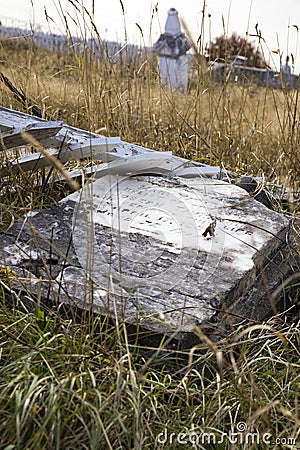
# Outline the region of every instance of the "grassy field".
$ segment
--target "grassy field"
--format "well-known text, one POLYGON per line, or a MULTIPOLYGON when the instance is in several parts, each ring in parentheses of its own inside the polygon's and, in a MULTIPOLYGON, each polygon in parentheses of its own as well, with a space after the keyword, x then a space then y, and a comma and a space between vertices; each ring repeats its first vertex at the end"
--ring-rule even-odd
MULTIPOLYGON (((295 307, 261 324, 255 323, 245 329, 239 329, 224 342, 214 343, 204 339, 203 345, 188 352, 171 352, 161 343, 159 352, 150 348, 138 351, 127 329, 92 317, 86 322, 76 322, 37 308, 35 312, 23 313, 11 308, 3 287, 9 285, 9 275, 1 276, 0 297, 0 448, 8 450, 59 449, 167 449, 195 448, 205 449, 300 449, 300 419, 299 404, 300 372, 300 329, 299 314, 295 307)), ((275 191, 280 184, 285 198, 284 210, 292 218, 299 217, 300 208, 298 192, 300 171, 299 156, 300 138, 298 92, 266 89, 252 85, 212 84, 208 76, 195 72, 187 93, 166 91, 159 83, 155 60, 139 62, 96 60, 88 53, 53 54, 13 40, 0 42, 0 70, 42 110, 45 117, 109 136, 119 136, 126 141, 221 166, 236 173, 264 177, 275 191)), ((36 207, 46 207, 61 199, 67 193, 53 184, 37 186, 34 182, 46 175, 41 171, 36 174, 13 177, 0 181, 1 227, 3 232, 20 216, 36 207)), ((21 105, 3 84, 0 93, 1 105, 27 112, 29 104, 21 105)), ((299 279, 292 288, 286 291, 286 303, 299 303, 299 279)), ((277 210, 281 211, 284 205, 278 200, 277 210)))

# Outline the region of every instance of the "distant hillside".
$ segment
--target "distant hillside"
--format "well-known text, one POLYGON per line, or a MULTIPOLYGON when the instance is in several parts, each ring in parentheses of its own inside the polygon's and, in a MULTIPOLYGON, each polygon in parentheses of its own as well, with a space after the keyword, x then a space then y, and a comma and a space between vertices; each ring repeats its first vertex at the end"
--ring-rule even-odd
POLYGON ((86 38, 48 33, 43 31, 26 29, 16 26, 8 26, 0 25, 0 38, 5 39, 18 39, 23 42, 33 44, 41 48, 47 49, 51 51, 55 51, 61 53, 74 52, 74 49, 79 52, 88 50, 94 57, 101 57, 105 56, 117 60, 127 58, 136 60, 152 53, 150 47, 142 47, 130 44, 124 44, 117 42, 102 40, 100 36, 95 35, 94 37, 86 38))

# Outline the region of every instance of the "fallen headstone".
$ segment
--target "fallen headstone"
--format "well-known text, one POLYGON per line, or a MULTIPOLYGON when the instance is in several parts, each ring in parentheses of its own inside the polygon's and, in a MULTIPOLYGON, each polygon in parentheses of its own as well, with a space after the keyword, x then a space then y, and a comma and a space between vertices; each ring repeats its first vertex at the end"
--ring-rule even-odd
POLYGON ((184 347, 190 347, 198 342, 197 327, 214 339, 224 337, 241 323, 265 318, 275 313, 280 298, 271 295, 298 264, 289 245, 289 219, 269 209, 251 197, 244 189, 228 183, 194 174, 185 178, 172 174, 134 174, 134 166, 131 173, 103 175, 49 209, 33 212, 14 224, 0 240, 0 265, 8 267, 17 274, 11 286, 20 297, 24 293, 33 298, 50 301, 52 305, 68 304, 111 317, 117 321, 135 325, 154 334, 166 334, 179 342, 184 347))

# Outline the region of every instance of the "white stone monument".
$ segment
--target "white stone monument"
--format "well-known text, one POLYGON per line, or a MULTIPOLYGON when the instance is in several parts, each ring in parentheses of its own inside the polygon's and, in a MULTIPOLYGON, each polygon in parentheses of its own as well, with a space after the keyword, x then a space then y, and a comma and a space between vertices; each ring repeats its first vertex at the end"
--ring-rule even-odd
POLYGON ((180 22, 178 17, 178 13, 176 9, 172 8, 168 12, 168 16, 165 27, 165 31, 159 38, 153 47, 154 52, 158 54, 158 63, 161 80, 163 84, 173 89, 180 89, 186 92, 188 81, 188 57, 186 53, 190 49, 191 45, 185 35, 181 30, 180 22))

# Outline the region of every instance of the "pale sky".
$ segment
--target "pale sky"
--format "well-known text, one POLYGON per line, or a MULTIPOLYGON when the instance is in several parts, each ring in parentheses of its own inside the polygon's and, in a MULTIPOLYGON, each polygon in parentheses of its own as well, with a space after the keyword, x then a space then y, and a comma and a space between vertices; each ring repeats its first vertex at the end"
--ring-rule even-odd
MULTIPOLYGON (((279 49, 284 59, 287 54, 293 54, 295 59, 295 73, 300 73, 300 0, 205 0, 204 43, 222 34, 224 22, 226 34, 230 35, 235 32, 245 37, 247 31, 251 34, 256 34, 255 27, 257 23, 265 42, 263 49, 265 57, 272 67, 278 70, 280 62, 279 56, 271 51, 279 49)), ((176 8, 188 27, 193 37, 196 41, 201 32, 201 23, 204 0, 122 0, 125 11, 125 20, 128 43, 142 43, 141 33, 137 24, 142 28, 145 45, 152 45, 164 30, 168 10, 172 7, 176 8), (157 12, 153 13, 157 4, 157 12)), ((54 20, 53 31, 57 28, 63 31, 62 14, 57 13, 61 6, 68 20, 69 26, 74 34, 79 34, 78 27, 79 20, 71 3, 67 0, 0 0, 0 19, 4 25, 9 24, 13 18, 15 26, 20 21, 28 24, 33 23, 47 29, 47 24, 44 11, 45 6, 49 16, 54 20)), ((125 42, 124 20, 120 0, 72 0, 79 6, 83 4, 91 14, 94 3, 94 19, 101 38, 125 42)), ((248 39, 258 42, 253 36, 248 39)))

